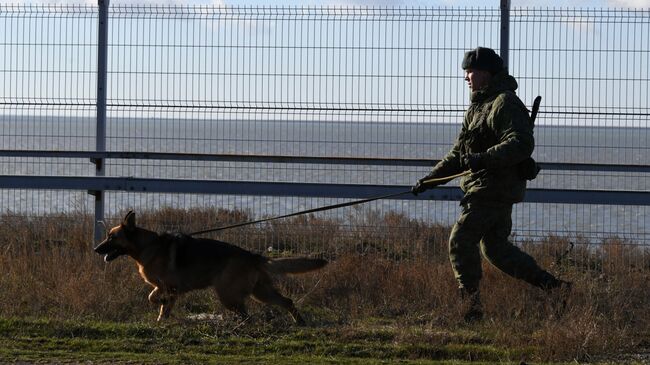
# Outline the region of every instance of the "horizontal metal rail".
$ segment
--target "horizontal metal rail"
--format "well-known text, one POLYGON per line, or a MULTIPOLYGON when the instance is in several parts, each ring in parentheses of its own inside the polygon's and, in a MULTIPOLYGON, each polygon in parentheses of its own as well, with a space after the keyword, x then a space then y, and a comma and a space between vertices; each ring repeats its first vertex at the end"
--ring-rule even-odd
MULTIPOLYGON (((312 197, 329 198, 349 198, 360 199, 397 193, 410 189, 410 186, 396 185, 327 184, 303 183, 285 183, 242 181, 195 180, 138 178, 124 177, 85 177, 75 176, 65 177, 0 175, 0 189, 78 190, 84 190, 92 193, 96 191, 118 191, 152 193, 174 193, 234 195, 312 197)), ((531 203, 584 204, 613 205, 632 205, 637 206, 650 205, 650 192, 642 191, 581 190, 569 189, 528 189, 525 201, 531 203)), ((463 197, 462 191, 456 187, 438 187, 417 196, 404 195, 394 199, 407 200, 434 200, 457 201, 463 197)))
POLYGON ((22 157, 45 158, 87 158, 91 160, 100 159, 137 159, 193 161, 236 162, 248 162, 315 164, 371 165, 396 166, 433 166, 437 161, 422 159, 402 159, 368 158, 329 157, 325 156, 305 156, 236 154, 212 154, 178 153, 140 152, 115 152, 71 151, 46 151, 24 150, 0 150, 0 157, 22 157))
MULTIPOLYGON (((0 150, 0 157, 56 158, 87 158, 91 160, 106 159, 142 159, 161 160, 230 162, 267 163, 325 164, 346 165, 370 165, 393 166, 434 166, 440 160, 421 159, 377 158, 355 157, 313 156, 266 155, 242 154, 208 154, 186 153, 136 152, 117 151, 111 152, 77 151, 14 150, 0 150)), ((618 164, 591 164, 569 163, 551 163, 539 162, 540 167, 544 170, 619 172, 650 173, 650 166, 646 165, 618 164)))
MULTIPOLYGON (((258 103, 246 101, 234 101, 228 104, 213 104, 208 101, 196 101, 192 104, 177 104, 168 102, 160 103, 134 103, 124 104, 108 103, 107 107, 113 109, 132 109, 136 108, 147 109, 162 108, 178 110, 196 109, 213 110, 244 110, 267 111, 336 112, 385 113, 464 113, 467 105, 463 104, 456 107, 446 105, 434 108, 430 105, 396 103, 389 107, 370 102, 366 103, 334 102, 316 102, 302 103, 293 103, 289 106, 285 103, 258 103), (279 104, 276 107, 270 104, 279 104)), ((616 116, 650 116, 647 108, 631 107, 622 107, 617 111, 602 111, 597 107, 591 107, 587 110, 568 110, 566 106, 564 109, 547 108, 538 114, 547 116, 558 115, 616 116)), ((0 97, 0 106, 39 108, 64 107, 93 108, 97 105, 93 101, 81 102, 72 102, 65 100, 52 102, 32 101, 24 101, 16 99, 0 97)), ((270 74, 261 76, 311 76, 309 75, 287 75, 270 74)), ((634 79, 634 81, 648 81, 644 79, 634 79)), ((363 77, 363 75, 355 75, 350 77, 363 77)), ((8 73, 21 71, 3 71, 8 73)), ((588 80, 605 80, 601 78, 588 80)), ((342 78, 347 75, 337 75, 342 78)), ((435 78, 443 78, 442 75, 435 78)))

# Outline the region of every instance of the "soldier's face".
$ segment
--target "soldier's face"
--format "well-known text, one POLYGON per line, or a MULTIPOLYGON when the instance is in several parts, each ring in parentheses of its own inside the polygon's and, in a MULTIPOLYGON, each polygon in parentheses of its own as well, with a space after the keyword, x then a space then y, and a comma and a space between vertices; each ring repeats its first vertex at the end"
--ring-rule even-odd
POLYGON ((491 78, 491 75, 489 71, 479 70, 469 68, 465 70, 465 76, 464 78, 468 85, 471 91, 477 91, 486 87, 487 87, 489 82, 491 78))

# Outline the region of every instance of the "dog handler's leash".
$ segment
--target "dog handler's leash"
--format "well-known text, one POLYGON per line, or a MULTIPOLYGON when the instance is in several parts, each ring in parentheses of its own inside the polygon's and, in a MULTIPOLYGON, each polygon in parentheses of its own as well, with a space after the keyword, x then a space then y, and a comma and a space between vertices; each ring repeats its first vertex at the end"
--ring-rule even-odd
MULTIPOLYGON (((259 223, 305 214, 335 209, 369 202, 377 200, 393 198, 399 196, 411 193, 411 189, 401 192, 369 198, 343 203, 305 210, 284 215, 251 221, 243 222, 225 226, 208 229, 194 232, 188 235, 191 236, 234 228, 259 223)), ((423 181, 423 184, 437 182, 447 182, 459 177, 467 175, 472 172, 468 170, 461 173, 441 178, 434 178, 423 181)))

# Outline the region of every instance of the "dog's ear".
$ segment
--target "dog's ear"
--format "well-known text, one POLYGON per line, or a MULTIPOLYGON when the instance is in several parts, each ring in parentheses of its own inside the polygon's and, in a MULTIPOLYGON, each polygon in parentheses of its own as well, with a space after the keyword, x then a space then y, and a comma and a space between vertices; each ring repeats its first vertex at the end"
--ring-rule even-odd
POLYGON ((129 231, 134 230, 136 227, 135 213, 131 210, 129 210, 129 211, 126 215, 122 223, 122 224, 128 232, 129 231))

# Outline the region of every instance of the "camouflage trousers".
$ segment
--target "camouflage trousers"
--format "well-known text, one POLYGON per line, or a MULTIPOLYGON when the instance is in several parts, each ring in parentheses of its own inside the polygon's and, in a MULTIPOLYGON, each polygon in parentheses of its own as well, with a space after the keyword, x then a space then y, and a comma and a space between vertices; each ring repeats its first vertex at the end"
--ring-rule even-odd
POLYGON ((542 289, 554 284, 557 280, 554 276, 539 267, 535 260, 510 242, 508 238, 511 232, 512 224, 512 205, 494 205, 470 203, 463 203, 461 213, 451 232, 449 243, 449 256, 455 276, 461 289, 470 292, 477 291, 482 274, 481 265, 481 253, 491 264, 510 276, 523 280, 542 289))

